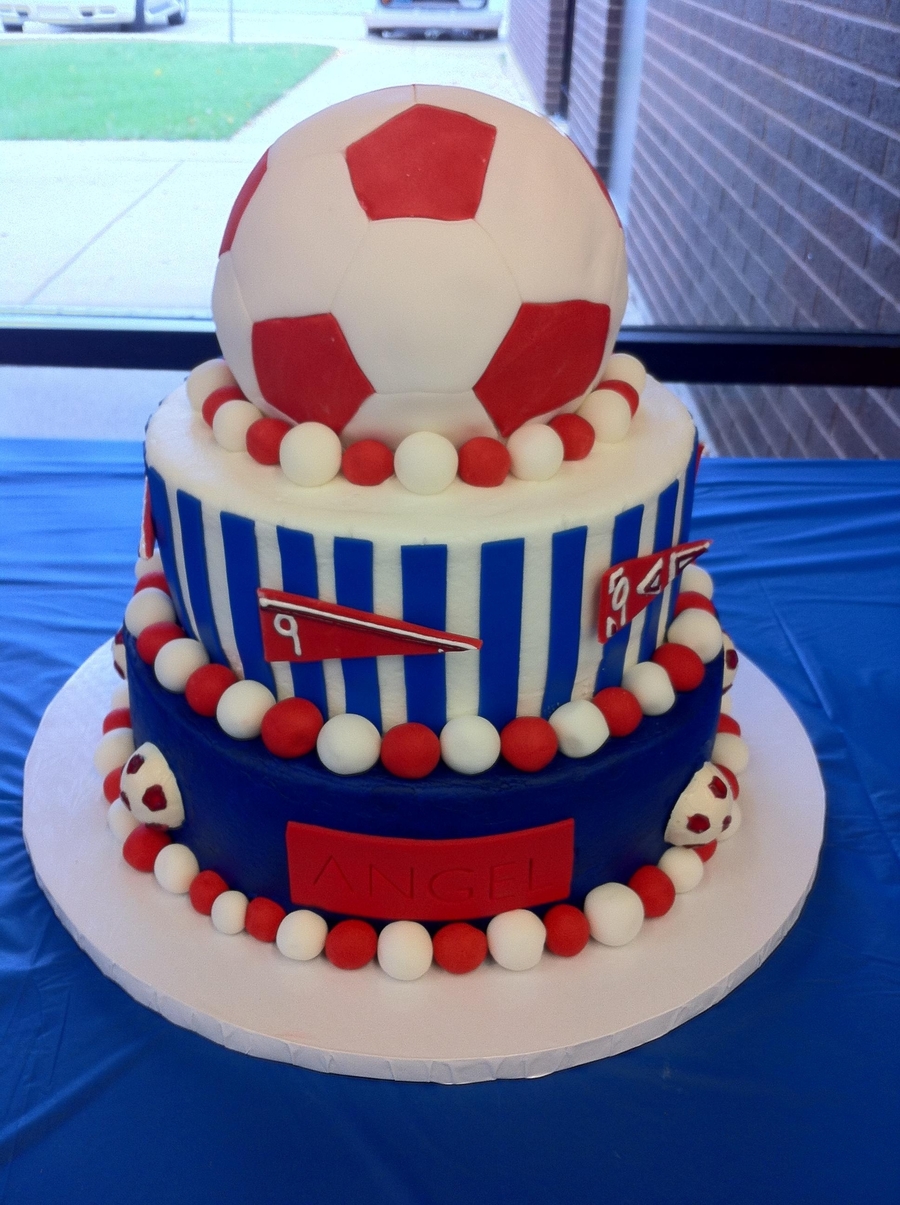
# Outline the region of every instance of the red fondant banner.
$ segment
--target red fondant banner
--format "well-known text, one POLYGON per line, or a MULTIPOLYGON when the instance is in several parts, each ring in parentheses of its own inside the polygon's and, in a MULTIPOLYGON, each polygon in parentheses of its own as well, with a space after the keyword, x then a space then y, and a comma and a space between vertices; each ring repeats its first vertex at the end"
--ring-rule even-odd
POLYGON ((384 919, 455 920, 492 916, 502 912, 565 899, 569 896, 574 856, 574 821, 570 819, 539 827, 499 835, 442 840, 391 838, 344 832, 293 821, 287 823, 286 840, 291 898, 295 904, 363 917, 384 919))
POLYGON ((641 613, 687 566, 709 549, 711 540, 703 540, 686 543, 613 565, 604 574, 601 581, 598 632, 599 642, 604 643, 641 613))
POLYGON ((328 659, 347 659, 388 655, 412 655, 467 651, 481 647, 481 639, 446 632, 312 598, 266 589, 259 589, 258 593, 264 653, 266 661, 316 662, 328 659))

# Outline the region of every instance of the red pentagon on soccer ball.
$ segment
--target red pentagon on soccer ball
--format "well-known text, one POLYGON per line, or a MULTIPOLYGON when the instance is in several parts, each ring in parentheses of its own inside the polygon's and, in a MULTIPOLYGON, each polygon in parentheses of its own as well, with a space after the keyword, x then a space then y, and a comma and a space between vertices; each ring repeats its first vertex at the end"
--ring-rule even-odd
POLYGON ((536 772, 547 766, 556 754, 558 747, 558 737, 549 722, 539 717, 518 717, 507 724, 501 732, 501 752, 505 759, 515 768, 528 772, 536 772))
POLYGON ((433 939, 433 960, 443 969, 452 974, 464 974, 473 971, 482 964, 487 955, 488 947, 486 933, 467 922, 454 922, 439 929, 433 939))
POLYGON ((461 480, 470 485, 484 488, 499 486, 505 481, 511 469, 511 456, 506 446, 498 440, 488 437, 475 437, 464 443, 459 449, 458 474, 461 480))
POLYGON ((651 660, 665 669, 675 690, 681 692, 695 690, 702 682, 705 675, 705 666, 697 653, 689 647, 673 643, 667 643, 656 649, 652 656, 651 660))
POLYGON ((678 595, 674 609, 675 616, 679 615, 684 611, 690 609, 700 609, 717 616, 716 608, 710 599, 696 591, 684 591, 678 595))
POLYGON ((592 701, 603 714, 612 736, 623 737, 631 734, 639 725, 644 715, 637 699, 632 693, 621 687, 607 687, 595 694, 592 701))
POLYGON ((741 729, 739 724, 732 716, 722 713, 719 717, 717 725, 717 732, 732 734, 737 736, 741 736, 741 729))
POLYGON ((398 777, 409 779, 420 779, 431 773, 439 763, 441 750, 439 738, 433 731, 421 723, 409 722, 394 726, 384 735, 380 750, 380 760, 388 771, 398 777))
POLYGON ((227 883, 219 874, 212 870, 199 871, 192 881, 189 888, 189 896, 191 904, 195 911, 203 915, 210 915, 216 898, 228 890, 227 883))
POLYGON ((135 585, 133 593, 136 594, 144 589, 151 588, 159 589, 168 594, 171 594, 170 588, 163 572, 151 572, 138 579, 135 585))
POLYGON ((326 958, 334 965, 342 969, 358 969, 368 964, 375 956, 377 948, 377 935, 372 925, 362 920, 350 919, 340 922, 331 929, 326 937, 325 948, 326 958))
POLYGON ((733 798, 737 799, 739 795, 740 789, 738 780, 734 772, 724 766, 717 764, 716 769, 726 781, 730 789, 733 798))
POLYGON ((246 932, 260 942, 274 942, 280 924, 286 914, 285 909, 272 900, 265 897, 255 897, 249 901, 246 911, 244 926, 246 932))
POLYGON ((676 894, 672 880, 657 866, 647 865, 640 868, 629 880, 628 885, 641 899, 646 917, 651 918, 659 917, 667 913, 673 905, 676 894))
POLYGON ((253 168, 239 191, 231 210, 228 218, 219 251, 220 256, 230 250, 241 218, 264 176, 267 169, 267 161, 268 151, 267 149, 253 168))
POLYGON ((239 679, 230 667, 214 663, 199 667, 189 676, 185 689, 185 698, 188 704, 195 713, 209 717, 214 716, 220 699, 225 690, 239 679))
POLYGON ((258 463, 271 466, 279 463, 281 442, 290 430, 290 424, 281 420, 265 416, 251 424, 247 431, 246 438, 247 453, 258 463))
POLYGON ((129 708, 116 708, 107 713, 103 721, 102 730, 104 734, 114 729, 131 727, 131 718, 129 708))
POLYGON ((553 953, 562 957, 573 957, 584 949, 590 936, 590 926, 584 913, 574 905, 566 904, 558 904, 551 908, 543 918, 546 932, 546 946, 553 953))
POLYGON ((547 424, 557 432, 563 444, 565 460, 572 461, 582 460, 587 457, 593 448, 596 436, 593 426, 579 414, 558 414, 547 424))
POLYGON ((467 114, 427 104, 416 104, 400 113, 347 147, 345 155, 353 189, 363 210, 371 220, 399 218, 426 218, 448 221, 459 221, 474 218, 480 204, 487 167, 496 137, 496 128, 467 114))
POLYGON ((344 450, 341 463, 341 470, 345 478, 353 484, 364 486, 378 486, 393 475, 393 453, 389 447, 380 441, 372 439, 364 439, 356 442, 344 450))
POLYGON ((148 625, 136 638, 136 649, 139 656, 145 664, 152 665, 157 655, 162 647, 173 640, 186 637, 186 632, 181 626, 173 622, 163 621, 148 625))
POLYGON ((140 825, 128 835, 123 844, 122 851, 125 861, 136 870, 146 873, 152 872, 156 857, 161 850, 172 841, 167 831, 145 825, 140 825))
POLYGON ((260 734, 264 745, 274 755, 286 759, 300 757, 311 751, 315 744, 324 722, 321 712, 311 701, 297 697, 280 700, 263 715, 260 734))

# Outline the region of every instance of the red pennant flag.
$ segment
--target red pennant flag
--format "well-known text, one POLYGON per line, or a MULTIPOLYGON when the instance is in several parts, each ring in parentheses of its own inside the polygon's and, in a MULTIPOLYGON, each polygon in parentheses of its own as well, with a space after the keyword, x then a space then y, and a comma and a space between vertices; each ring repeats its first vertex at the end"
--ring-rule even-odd
POLYGON ((622 562, 609 568, 601 578, 598 637, 603 644, 641 613, 687 566, 708 550, 711 544, 710 539, 683 544, 622 562))
POLYGON ((308 597, 260 588, 258 593, 264 652, 267 661, 308 662, 378 656, 431 654, 480 649, 481 639, 446 632, 308 597))

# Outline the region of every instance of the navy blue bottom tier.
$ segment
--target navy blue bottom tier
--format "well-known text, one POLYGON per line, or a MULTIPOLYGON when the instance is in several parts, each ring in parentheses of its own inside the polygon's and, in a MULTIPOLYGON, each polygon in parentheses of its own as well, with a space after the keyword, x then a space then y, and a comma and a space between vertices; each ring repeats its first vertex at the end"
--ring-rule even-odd
POLYGON ((526 774, 501 761, 485 773, 468 778, 441 764, 425 780, 409 781, 392 776, 379 765, 359 776, 341 777, 323 768, 315 753, 285 761, 269 753, 260 740, 236 741, 222 732, 215 720, 194 714, 182 696, 169 693, 157 684, 151 668, 141 662, 128 638, 128 676, 135 743, 153 742, 167 759, 184 799, 185 821, 174 837, 191 847, 202 869, 216 870, 230 886, 252 897, 267 896, 289 910, 305 902, 291 900, 285 832, 290 821, 379 837, 442 840, 510 833, 569 820, 574 821, 574 859, 569 900, 580 905, 589 890, 606 881, 627 881, 639 866, 657 862, 664 850, 663 832, 677 797, 710 754, 720 707, 722 672, 721 656, 707 667, 704 681, 696 690, 678 696, 673 710, 660 717, 645 717, 636 732, 626 738, 611 738, 594 756, 574 760, 558 754, 544 771, 526 774))

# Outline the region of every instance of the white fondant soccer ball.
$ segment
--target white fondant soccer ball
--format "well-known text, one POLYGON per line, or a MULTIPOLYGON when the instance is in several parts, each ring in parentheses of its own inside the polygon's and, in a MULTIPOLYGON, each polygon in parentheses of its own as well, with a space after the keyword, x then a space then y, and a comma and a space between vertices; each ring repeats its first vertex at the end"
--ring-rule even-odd
POLYGON ((598 381, 618 330, 627 296, 623 232, 604 188, 576 147, 544 119, 493 97, 458 88, 416 85, 388 89, 342 102, 306 120, 279 138, 252 172, 235 202, 223 238, 213 294, 213 309, 221 348, 245 395, 263 410, 294 422, 325 422, 347 442, 373 436, 395 446, 411 432, 428 429, 459 444, 474 435, 507 436, 529 419, 547 421, 561 410, 573 410, 598 381))

